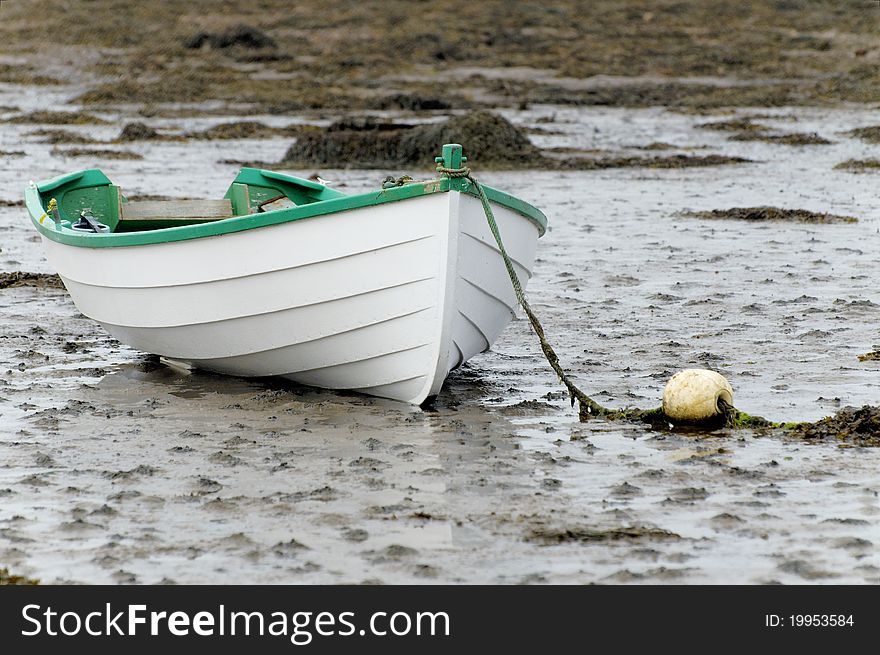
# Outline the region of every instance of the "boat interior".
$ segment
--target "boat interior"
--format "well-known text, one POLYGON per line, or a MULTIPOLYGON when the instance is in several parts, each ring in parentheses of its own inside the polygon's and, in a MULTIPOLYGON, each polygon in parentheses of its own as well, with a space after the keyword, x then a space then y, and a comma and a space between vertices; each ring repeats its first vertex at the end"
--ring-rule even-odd
POLYGON ((101 171, 94 169, 65 176, 40 185, 39 190, 43 207, 47 209, 47 216, 84 233, 129 232, 153 230, 204 223, 265 212, 276 211, 341 197, 346 195, 317 182, 261 169, 242 168, 221 199, 160 199, 128 200, 120 187, 112 183, 101 171))

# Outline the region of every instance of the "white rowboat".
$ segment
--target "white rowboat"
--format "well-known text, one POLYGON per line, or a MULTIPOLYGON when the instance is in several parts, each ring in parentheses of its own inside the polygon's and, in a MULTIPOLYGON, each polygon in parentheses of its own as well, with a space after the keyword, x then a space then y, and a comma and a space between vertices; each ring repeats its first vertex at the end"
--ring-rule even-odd
MULTIPOLYGON (((437 394, 450 371, 490 347, 513 316, 518 300, 472 184, 466 179, 445 177, 349 196, 312 181, 256 169, 242 169, 222 201, 130 203, 100 170, 87 170, 30 186, 25 201, 48 254, 80 312, 100 323, 115 338, 137 349, 210 371, 241 376, 280 376, 304 385, 359 392, 419 405, 437 394)), ((523 288, 531 275, 537 242, 547 223, 541 211, 513 197, 485 186, 506 249, 523 288)), ((444 146, 444 166, 461 166, 461 146, 444 146)))

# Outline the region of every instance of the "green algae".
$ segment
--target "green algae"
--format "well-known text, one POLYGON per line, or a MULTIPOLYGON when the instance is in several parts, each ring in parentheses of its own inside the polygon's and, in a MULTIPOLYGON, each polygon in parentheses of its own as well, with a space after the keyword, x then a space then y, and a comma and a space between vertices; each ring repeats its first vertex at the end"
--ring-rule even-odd
POLYGON ((31 586, 40 584, 39 580, 13 574, 6 568, 0 568, 0 586, 5 586, 26 585, 31 586))
POLYGON ((850 159, 839 163, 834 166, 834 169, 840 170, 844 170, 852 172, 859 172, 880 171, 880 160, 876 159, 870 159, 860 160, 850 159))

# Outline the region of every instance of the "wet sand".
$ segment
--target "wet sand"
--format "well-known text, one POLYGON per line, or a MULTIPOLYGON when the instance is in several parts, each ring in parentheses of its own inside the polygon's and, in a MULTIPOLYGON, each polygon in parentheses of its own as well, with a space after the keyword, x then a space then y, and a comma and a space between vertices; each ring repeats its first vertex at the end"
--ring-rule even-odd
MULTIPOLYGON (((5 327, 0 353, 0 565, 45 582, 486 583, 879 583, 880 450, 818 443, 747 431, 682 434, 602 421, 579 424, 523 319, 513 322, 490 351, 452 375, 433 409, 425 411, 381 400, 173 369, 117 343, 77 311, 63 289, 22 286, 0 290, 5 327)), ((876 117, 871 107, 761 109, 764 126, 827 136, 830 145, 792 146, 769 142, 728 140, 728 133, 699 128, 706 118, 659 109, 581 108, 536 105, 502 112, 516 124, 548 131, 531 137, 537 145, 636 155, 653 142, 674 144, 673 152, 736 155, 754 162, 714 168, 663 170, 624 168, 593 171, 476 171, 480 179, 538 205, 551 218, 528 293, 557 350, 582 387, 607 406, 656 406, 667 377, 681 368, 707 365, 730 378, 738 408, 776 420, 814 420, 845 406, 880 402, 880 363, 857 357, 878 347, 880 210, 874 176, 833 169, 837 162, 876 155, 876 146, 845 134, 876 117), (818 224, 702 219, 684 213, 764 205, 858 217, 857 223, 818 224)), ((129 194, 219 197, 237 169, 227 158, 279 161, 293 139, 142 141, 124 145, 143 160, 95 161, 129 194)), ((30 176, 47 177, 81 167, 82 161, 49 156, 52 145, 24 135, 36 126, 12 123, 0 129, 0 150, 22 150, 25 155, 2 159, 0 271, 50 272, 18 197, 30 176)), ((151 128, 182 134, 241 119, 285 127, 294 117, 229 115, 146 119, 151 128)), ((412 171, 311 169, 349 193, 374 188, 386 174, 412 171)), ((109 124, 65 127, 94 139, 110 141, 136 116, 129 109, 95 112, 109 124)), ((46 100, 24 87, 0 84, 0 104, 31 112, 46 100)), ((730 117, 754 115, 756 108, 739 108, 730 117)))

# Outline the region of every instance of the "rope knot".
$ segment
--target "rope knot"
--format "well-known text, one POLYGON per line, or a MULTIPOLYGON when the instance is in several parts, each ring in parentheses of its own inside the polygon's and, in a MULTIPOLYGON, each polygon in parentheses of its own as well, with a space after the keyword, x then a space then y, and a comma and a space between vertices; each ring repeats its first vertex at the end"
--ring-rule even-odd
POLYGON ((388 189, 403 186, 410 183, 414 181, 412 177, 408 175, 404 175, 398 178, 394 178, 393 176, 386 176, 382 183, 382 189, 388 189))
POLYGON ((471 170, 469 167, 453 168, 444 167, 442 163, 438 163, 436 167, 437 172, 450 178, 470 178, 471 174, 471 170))

